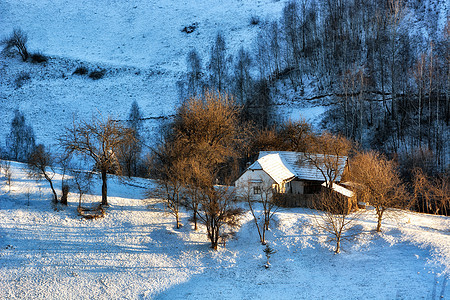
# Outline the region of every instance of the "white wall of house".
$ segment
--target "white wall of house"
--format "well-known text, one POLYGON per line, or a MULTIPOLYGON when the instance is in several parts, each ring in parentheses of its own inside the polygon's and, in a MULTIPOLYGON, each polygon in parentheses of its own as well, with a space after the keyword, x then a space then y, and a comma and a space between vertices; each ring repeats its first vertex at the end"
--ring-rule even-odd
POLYGON ((235 183, 237 197, 245 201, 249 196, 251 200, 258 200, 266 196, 271 196, 271 189, 276 183, 265 171, 261 170, 247 170, 235 183))

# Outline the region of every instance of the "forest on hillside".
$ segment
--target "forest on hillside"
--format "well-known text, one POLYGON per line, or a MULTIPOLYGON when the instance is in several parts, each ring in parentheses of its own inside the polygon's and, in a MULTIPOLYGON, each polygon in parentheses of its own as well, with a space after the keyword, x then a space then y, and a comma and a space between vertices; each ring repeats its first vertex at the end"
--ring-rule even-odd
POLYGON ((247 119, 252 120, 260 129, 277 127, 283 117, 277 113, 277 106, 280 102, 311 103, 328 106, 321 125, 324 129, 341 134, 358 143, 363 149, 375 149, 397 159, 407 169, 420 167, 430 174, 445 172, 448 168, 449 156, 450 87, 449 46, 450 22, 447 15, 446 23, 440 21, 439 2, 392 0, 335 0, 331 1, 301 0, 286 3, 280 20, 266 21, 256 16, 251 18, 250 23, 259 27, 259 32, 251 47, 243 47, 236 53, 229 53, 224 36, 219 32, 210 49, 210 57, 202 58, 194 48, 187 56, 188 71, 184 80, 179 82, 180 96, 185 99, 211 89, 232 94, 244 108, 247 119))

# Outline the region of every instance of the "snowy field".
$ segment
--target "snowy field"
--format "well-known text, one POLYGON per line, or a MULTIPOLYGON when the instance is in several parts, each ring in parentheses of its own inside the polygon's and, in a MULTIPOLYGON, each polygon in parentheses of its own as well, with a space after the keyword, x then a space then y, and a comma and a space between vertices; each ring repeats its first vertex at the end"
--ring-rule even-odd
MULTIPOLYGON (((203 68, 207 67, 210 48, 218 32, 222 32, 226 39, 228 55, 234 56, 241 45, 249 50, 253 47, 253 42, 259 27, 250 24, 251 17, 255 16, 263 20, 278 19, 286 1, 260 0, 232 0, 228 1, 212 0, 167 0, 163 1, 149 0, 118 1, 104 0, 96 1, 40 0, 0 0, 0 38, 9 35, 14 28, 22 28, 28 35, 28 48, 31 53, 39 51, 51 58, 44 66, 21 62, 19 58, 10 58, 0 54, 0 111, 5 112, 0 121, 0 146, 3 145, 15 108, 20 109, 34 129, 38 143, 56 146, 56 139, 74 119, 88 119, 97 114, 123 120, 127 117, 132 102, 136 100, 146 118, 172 115, 175 111, 178 101, 177 83, 186 71, 186 54, 195 47, 203 60, 203 68), (95 82, 85 76, 72 75, 78 66, 84 66, 91 70, 106 69, 105 77, 95 82), (14 81, 23 71, 32 77, 19 88, 14 81), (183 28, 196 23, 197 28, 192 34, 182 33, 183 28)), ((150 140, 157 130, 159 123, 151 120, 145 123, 146 135, 150 140)))
MULTIPOLYGON (((13 176, 11 191, 2 177, 0 201, 0 299, 445 299, 450 297, 449 285, 450 259, 450 218, 406 212, 385 221, 383 234, 373 233, 377 221, 370 211, 358 219, 354 228, 362 232, 355 240, 344 242, 341 255, 333 255, 332 244, 312 226, 311 210, 298 208, 281 210, 277 213, 268 237, 269 245, 277 251, 270 259, 271 268, 264 269, 265 257, 249 212, 246 213, 234 238, 216 252, 210 249, 203 226, 198 232, 193 231, 188 219, 188 213, 183 213, 183 227, 179 230, 174 229, 174 220, 155 199, 143 199, 145 190, 152 187, 151 181, 140 179, 125 182, 113 177, 109 180, 110 207, 104 219, 82 220, 76 212, 78 194, 71 194, 68 207, 60 207, 55 211, 50 203, 50 192, 46 182, 29 179, 21 164, 12 163, 13 176)), ((96 180, 93 194, 87 196, 84 202, 100 203, 100 180, 96 180)), ((60 176, 55 177, 58 186, 60 176)))
MULTIPOLYGON (((183 228, 175 231, 173 218, 164 211, 164 206, 154 199, 144 199, 143 193, 153 184, 141 178, 127 183, 112 177, 109 182, 110 207, 105 218, 92 221, 83 220, 76 214, 77 195, 71 193, 68 207, 55 211, 50 203, 50 192, 46 182, 37 182, 27 177, 22 165, 13 162, 13 177, 11 190, 0 177, 0 299, 355 299, 449 299, 450 249, 450 218, 406 212, 385 221, 383 234, 374 234, 375 218, 372 212, 362 216, 354 226, 362 232, 355 240, 344 242, 342 254, 333 255, 331 243, 314 228, 310 209, 283 209, 278 212, 268 236, 269 243, 277 252, 271 257, 271 269, 264 269, 265 257, 249 212, 245 215, 234 238, 216 252, 210 250, 204 227, 195 233, 188 221, 189 213, 183 213, 183 228)), ((21 62, 18 58, 0 56, 0 136, 2 148, 15 109, 19 108, 34 129, 38 143, 55 146, 57 138, 74 119, 89 119, 93 113, 120 119, 126 118, 132 102, 136 100, 146 118, 172 115, 175 111, 178 101, 176 84, 186 70, 185 59, 188 52, 195 47, 201 55, 206 68, 210 46, 218 30, 223 32, 227 42, 229 54, 234 55, 240 46, 250 49, 258 28, 250 24, 250 18, 277 19, 287 1, 261 0, 178 0, 90 1, 48 0, 0 0, 0 37, 10 34, 13 28, 20 27, 28 33, 30 52, 40 51, 51 58, 44 66, 21 62), (105 77, 97 81, 72 74, 79 65, 92 70, 107 69, 105 77), (14 80, 24 71, 31 78, 19 87, 14 80), (183 27, 198 23, 196 31, 189 35, 180 31, 183 27)), ((294 119, 304 118, 315 123, 325 108, 289 105, 280 107, 281 114, 294 119)), ((100 180, 84 202, 100 203, 100 180)), ((159 121, 151 120, 145 122, 146 137, 156 135, 159 121)))

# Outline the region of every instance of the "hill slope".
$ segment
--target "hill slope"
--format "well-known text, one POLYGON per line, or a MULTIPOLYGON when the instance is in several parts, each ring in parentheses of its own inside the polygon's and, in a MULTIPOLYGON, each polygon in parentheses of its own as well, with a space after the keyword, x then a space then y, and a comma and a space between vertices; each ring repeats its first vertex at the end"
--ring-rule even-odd
MULTIPOLYGON (((216 252, 210 250, 203 225, 197 233, 191 229, 186 212, 182 214, 183 229, 175 230, 173 218, 164 212, 164 208, 156 199, 142 200, 145 189, 152 186, 152 182, 137 178, 126 184, 111 176, 109 185, 110 207, 105 218, 91 221, 82 219, 76 214, 77 195, 71 194, 68 207, 54 210, 50 203, 50 192, 45 181, 37 182, 28 179, 22 164, 12 163, 13 177, 11 190, 4 184, 1 189, 0 202, 0 299, 108 299, 117 298, 140 299, 260 299, 367 299, 371 298, 432 299, 449 297, 448 276, 450 269, 450 242, 449 237, 450 219, 443 217, 405 212, 394 219, 385 220, 383 234, 375 234, 373 230, 376 222, 375 215, 369 211, 356 222, 356 229, 363 231, 355 240, 344 242, 342 254, 333 255, 331 242, 314 227, 310 209, 285 209, 278 212, 268 234, 269 245, 277 251, 271 258, 271 269, 264 269, 265 257, 249 212, 245 215, 234 238, 216 252)), ((100 180, 96 179, 93 192, 84 199, 84 205, 100 202, 100 180)))
MULTIPOLYGON (((209 46, 219 30, 226 36, 229 53, 235 53, 240 46, 250 47, 258 27, 249 25, 251 16, 270 19, 279 17, 285 1, 273 1, 269 0, 249 1, 234 0, 230 1, 207 0, 197 1, 157 1, 153 0, 117 1, 106 0, 80 3, 66 0, 50 1, 8 1, 0 1, 0 36, 8 36, 17 26, 28 32, 30 52, 40 51, 51 58, 45 66, 22 63, 20 59, 0 56, 0 111, 4 112, 4 116, 0 121, 0 128, 4 128, 0 134, 0 144, 4 144, 4 139, 15 108, 21 109, 35 130, 38 142, 55 145, 54 137, 60 134, 65 126, 70 125, 74 118, 90 118, 92 114, 112 115, 120 120, 125 118, 133 100, 137 101, 146 117, 173 115, 178 99, 176 83, 185 70, 186 54, 195 47, 204 58, 208 58, 209 46), (91 70, 106 69, 107 73, 103 79, 95 81, 72 74, 78 66, 84 66, 91 70), (16 79, 23 71, 32 77, 19 88, 16 83, 16 79), (187 34, 181 29, 195 23, 197 27, 193 33, 187 34)), ((146 125, 149 135, 153 134, 158 123, 149 121, 146 125)))

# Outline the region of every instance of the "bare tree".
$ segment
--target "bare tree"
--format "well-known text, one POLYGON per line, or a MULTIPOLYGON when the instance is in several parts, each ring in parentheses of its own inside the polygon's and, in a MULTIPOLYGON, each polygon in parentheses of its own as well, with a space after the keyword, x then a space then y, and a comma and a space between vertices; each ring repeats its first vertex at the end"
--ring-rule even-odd
POLYGON ((351 227, 356 218, 360 215, 359 211, 348 213, 348 203, 346 197, 327 189, 316 195, 316 200, 314 201, 316 210, 321 210, 315 216, 316 225, 321 229, 332 236, 331 240, 336 242, 336 245, 334 253, 337 254, 341 251, 341 240, 352 237, 346 234, 351 227))
POLYGON ((11 188, 12 178, 12 174, 11 165, 10 161, 5 160, 1 160, 1 168, 6 179, 6 182, 9 188, 9 192, 11 188))
POLYGON ((215 42, 211 49, 211 54, 210 58, 209 67, 211 72, 211 76, 210 81, 211 87, 219 92, 223 92, 225 88, 225 84, 227 79, 228 73, 229 58, 227 58, 226 53, 226 45, 225 40, 223 34, 219 32, 216 37, 215 42))
POLYGON ((28 159, 28 166, 30 178, 31 177, 39 178, 43 177, 47 180, 49 184, 53 194, 53 202, 55 205, 58 201, 57 193, 54 188, 52 180, 55 174, 53 167, 53 162, 54 160, 50 152, 45 149, 44 145, 40 144, 35 147, 35 149, 30 155, 28 159))
POLYGON ((230 187, 222 186, 210 187, 202 189, 201 206, 199 213, 200 220, 206 225, 208 238, 211 242, 211 246, 214 250, 218 250, 219 238, 224 235, 222 233, 224 226, 235 227, 239 225, 239 218, 243 212, 243 209, 234 207, 235 195, 230 187))
POLYGON ((244 105, 250 98, 252 87, 252 80, 250 72, 250 68, 252 61, 249 53, 242 47, 241 47, 238 52, 237 56, 235 60, 234 72, 235 76, 234 81, 235 86, 234 89, 234 93, 239 104, 244 105))
POLYGON ((417 210, 427 213, 441 214, 446 216, 450 215, 450 187, 448 174, 444 174, 440 176, 433 178, 424 174, 423 170, 419 168, 414 170, 413 187, 414 192, 413 203, 417 210))
POLYGON ((211 179, 208 170, 204 170, 205 166, 202 162, 203 158, 196 155, 187 158, 186 163, 188 164, 187 169, 188 172, 184 172, 184 184, 183 188, 185 189, 186 202, 185 204, 192 212, 192 220, 194 224, 194 230, 198 230, 198 218, 200 209, 200 205, 204 196, 203 189, 211 184, 211 179))
POLYGON ((300 14, 299 16, 300 10, 299 5, 297 1, 289 1, 283 9, 283 16, 282 20, 284 35, 285 40, 287 48, 286 55, 287 53, 286 59, 289 71, 288 74, 292 84, 292 87, 297 91, 298 85, 302 86, 301 55, 303 48, 302 40, 300 36, 301 28, 300 30, 301 25, 300 14))
POLYGON ((6 51, 10 51, 11 49, 15 49, 19 54, 24 62, 28 59, 29 55, 26 44, 28 39, 27 34, 22 30, 17 28, 15 29, 14 29, 11 35, 7 37, 0 41, 0 44, 4 45, 4 50, 6 51))
POLYGON ((358 153, 353 159, 350 166, 350 176, 352 181, 358 185, 357 190, 358 198, 366 202, 375 208, 377 219, 377 226, 376 231, 380 233, 383 218, 386 211, 391 208, 400 208, 405 207, 405 189, 401 181, 398 173, 396 164, 392 161, 388 160, 383 156, 374 151, 358 153))
POLYGON ((182 153, 182 146, 178 143, 176 141, 170 140, 170 136, 166 136, 164 142, 159 145, 158 148, 153 150, 153 156, 151 159, 151 171, 156 179, 159 181, 159 188, 147 191, 147 197, 155 196, 164 199, 164 202, 170 213, 175 217, 176 223, 176 228, 179 229, 182 225, 180 221, 180 210, 182 205, 181 201, 182 195, 182 189, 187 176, 185 171, 187 166, 186 160, 182 153))
POLYGON ((244 198, 248 205, 257 229, 261 244, 266 245, 266 232, 269 228, 270 222, 272 218, 276 212, 278 208, 275 203, 273 197, 273 190, 271 185, 264 184, 262 178, 260 183, 247 182, 245 186, 241 187, 236 187, 240 190, 245 192, 241 195, 237 195, 241 198, 244 198))
POLYGON ((310 147, 310 151, 305 153, 304 160, 300 160, 298 164, 309 163, 316 167, 322 174, 326 183, 327 188, 331 188, 333 183, 337 181, 342 175, 345 169, 347 157, 352 149, 352 145, 351 141, 342 136, 335 136, 325 131, 320 137, 314 139, 310 147))
POLYGON ((70 189, 70 185, 67 180, 67 174, 69 170, 70 172, 71 162, 71 157, 63 153, 63 154, 59 155, 55 158, 56 162, 56 164, 60 166, 61 172, 61 191, 62 191, 60 200, 61 204, 66 205, 68 205, 68 196, 70 189))
POLYGON ((188 68, 187 72, 188 82, 188 96, 190 97, 194 96, 201 95, 203 91, 203 87, 204 83, 202 81, 202 62, 200 57, 198 53, 194 48, 188 54, 186 59, 188 68))
POLYGON ((35 138, 34 133, 32 127, 26 124, 25 116, 19 110, 15 110, 14 117, 11 122, 11 128, 9 133, 6 138, 6 143, 7 149, 11 158, 17 160, 21 161, 25 161, 34 149, 35 145, 35 138))
POLYGON ((396 96, 397 88, 398 68, 398 56, 399 41, 398 37, 399 33, 399 26, 401 21, 405 14, 405 5, 404 0, 388 0, 388 7, 387 16, 389 32, 389 54, 390 62, 391 92, 391 108, 392 118, 395 119, 396 115, 395 108, 396 110, 396 96))
POLYGON ((215 185, 219 179, 219 175, 231 158, 236 157, 238 152, 237 150, 242 141, 239 125, 239 109, 228 95, 207 92, 201 97, 190 97, 178 110, 174 121, 171 125, 160 150, 155 151, 159 157, 160 167, 157 167, 159 175, 167 178, 169 197, 175 210, 179 209, 180 199, 180 192, 192 204, 194 209, 199 209, 193 213, 206 225, 208 237, 210 239, 212 248, 217 249, 221 230, 226 225, 235 226, 240 210, 233 207, 234 193, 225 187, 216 188, 215 185))
POLYGON ((94 118, 90 122, 82 121, 78 123, 74 123, 72 128, 67 128, 65 134, 59 139, 62 147, 68 154, 77 153, 85 157, 92 159, 96 167, 100 170, 102 178, 102 205, 108 205, 107 198, 107 173, 113 171, 120 174, 120 167, 117 160, 116 154, 120 151, 121 146, 132 143, 134 140, 133 130, 126 128, 110 118, 105 120, 94 118))
POLYGON ((252 122, 259 128, 266 128, 273 124, 275 117, 274 104, 272 99, 268 81, 264 79, 261 79, 253 85, 253 92, 251 96, 245 103, 242 111, 244 120, 252 122))
POLYGON ((422 118, 423 102, 423 98, 425 87, 425 74, 426 60, 426 56, 423 52, 415 65, 414 70, 414 79, 415 79, 418 91, 418 101, 417 116, 418 122, 418 144, 421 145, 422 141, 422 118))
MULTIPOLYGON (((239 117, 240 109, 234 103, 233 99, 225 94, 218 94, 210 92, 206 92, 203 97, 194 97, 187 100, 178 110, 173 127, 173 132, 175 139, 183 145, 186 156, 197 155, 195 156, 204 158, 202 162, 206 169, 213 170, 215 174, 230 157, 236 157, 238 145, 242 142, 243 137, 239 125, 239 117)), ((210 178, 213 183, 215 178, 210 178)))
POLYGON ((296 121, 289 120, 283 123, 279 127, 279 135, 282 140, 281 149, 278 150, 292 151, 303 152, 308 152, 310 146, 315 140, 315 134, 313 133, 312 126, 303 119, 302 120, 296 121))
POLYGON ((132 142, 122 144, 118 153, 120 162, 122 166, 123 174, 129 177, 138 175, 138 168, 140 161, 142 149, 141 145, 142 141, 141 133, 142 127, 143 116, 140 110, 139 106, 136 101, 133 101, 130 110, 127 121, 127 127, 132 130, 133 138, 132 142))
POLYGON ((81 208, 82 197, 90 191, 92 183, 92 180, 93 172, 81 170, 80 168, 72 168, 70 171, 71 177, 72 175, 71 181, 71 185, 77 189, 79 196, 79 202, 78 207, 81 208))

